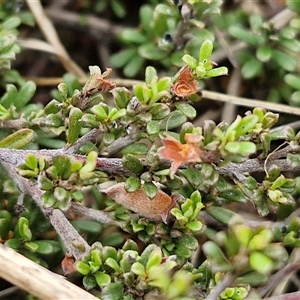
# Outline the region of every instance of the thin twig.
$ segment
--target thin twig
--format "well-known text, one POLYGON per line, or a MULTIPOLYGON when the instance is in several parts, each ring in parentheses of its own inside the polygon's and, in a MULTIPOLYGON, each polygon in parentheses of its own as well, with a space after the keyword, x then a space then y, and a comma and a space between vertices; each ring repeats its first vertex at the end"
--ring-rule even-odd
POLYGON ((116 140, 113 142, 108 146, 104 148, 101 152, 104 155, 109 155, 111 156, 115 154, 125 147, 134 143, 136 139, 137 135, 138 134, 132 133, 134 134, 130 134, 124 137, 121 137, 116 140))
POLYGON ((222 292, 233 283, 236 277, 236 276, 230 273, 227 273, 225 276, 217 285, 212 291, 206 298, 206 300, 217 300, 222 292))
POLYGON ((0 291, 0 299, 4 299, 4 297, 6 297, 20 290, 19 289, 19 288, 15 286, 11 286, 13 287, 10 287, 0 291))
POLYGON ((45 52, 53 54, 57 54, 57 50, 51 45, 48 43, 41 40, 30 38, 25 39, 23 38, 18 38, 18 40, 17 41, 20 46, 27 49, 31 49, 32 50, 45 52))
POLYGON ((33 1, 29 0, 26 1, 38 24, 44 35, 48 41, 53 47, 56 51, 56 53, 62 64, 63 64, 67 71, 79 77, 85 78, 86 76, 85 72, 71 59, 64 47, 60 41, 56 31, 52 23, 49 19, 45 13, 40 1, 38 0, 33 1))
MULTIPOLYGON (((15 165, 19 165, 25 162, 26 156, 31 153, 39 157, 43 157, 48 160, 51 160, 53 156, 66 155, 62 149, 56 150, 26 150, 12 149, 0 148, 0 161, 15 165)), ((241 163, 229 163, 223 166, 215 166, 216 170, 222 174, 228 176, 233 177, 237 174, 241 175, 247 173, 264 172, 264 161, 257 158, 249 159, 241 163)), ((121 158, 109 158, 97 157, 96 169, 114 175, 130 176, 133 174, 124 167, 121 158)), ((296 165, 297 166, 290 165, 284 157, 281 159, 270 159, 267 168, 275 164, 281 171, 300 171, 300 166, 296 165)), ((293 149, 288 146, 284 149, 278 151, 280 154, 280 157, 292 151, 295 153, 299 153, 300 149, 293 149)), ((72 157, 80 161, 85 162, 87 157, 83 155, 72 155, 72 157)), ((195 166, 201 169, 201 163, 195 166)), ((161 162, 164 167, 166 162, 161 162)), ((143 165, 145 160, 141 159, 143 165)), ((277 157, 279 156, 274 153, 277 157)))
POLYGON ((5 128, 18 129, 27 128, 29 125, 29 123, 21 118, 20 119, 10 120, 1 120, 0 123, 0 128, 5 128))
MULTIPOLYGON (((227 94, 237 96, 240 90, 241 76, 240 72, 238 68, 235 68, 230 78, 227 90, 227 94)), ((232 123, 236 117, 237 106, 231 103, 225 103, 224 108, 223 106, 221 120, 222 120, 228 123, 232 123)))
POLYGON ((265 298, 265 300, 299 300, 300 298, 300 291, 296 291, 298 292, 289 293, 281 295, 265 298))
POLYGON ((97 210, 80 205, 76 203, 72 203, 71 208, 74 212, 85 216, 96 221, 97 221, 102 224, 112 224, 122 227, 119 223, 111 218, 108 213, 104 212, 100 210, 97 210))
POLYGON ((290 106, 286 105, 268 102, 261 100, 256 100, 248 98, 234 96, 215 92, 204 90, 202 92, 203 98, 205 98, 211 100, 224 102, 236 104, 240 106, 249 107, 260 107, 273 111, 295 115, 300 115, 300 108, 290 106))
POLYGON ((42 199, 43 191, 39 189, 37 185, 32 183, 30 180, 20 176, 16 170, 16 166, 2 161, 3 165, 22 193, 30 196, 41 210, 45 216, 49 218, 50 222, 65 244, 70 253, 74 256, 76 260, 80 259, 89 253, 90 247, 77 231, 73 227, 69 222, 62 212, 58 209, 46 208, 43 205, 42 199))
POLYGON ((92 129, 92 130, 77 140, 74 144, 70 145, 68 145, 63 149, 64 154, 69 155, 75 154, 85 143, 94 139, 103 132, 99 129, 92 129))
POLYGON ((264 297, 278 285, 278 283, 282 281, 282 279, 299 269, 300 266, 298 262, 293 262, 295 263, 290 263, 285 266, 276 273, 271 276, 268 281, 267 285, 260 289, 260 296, 263 297, 264 297))
POLYGON ((90 253, 90 247, 87 243, 75 229, 69 222, 64 215, 60 209, 54 209, 52 213, 48 216, 51 223, 63 241, 65 245, 68 250, 68 252, 72 254, 76 260, 80 260, 90 253))
POLYGON ((124 27, 116 24, 111 23, 105 19, 102 19, 98 17, 88 14, 84 17, 86 22, 82 25, 82 17, 80 14, 65 10, 51 7, 51 8, 46 9, 46 12, 51 18, 54 23, 59 23, 60 25, 67 26, 73 29, 81 30, 86 32, 90 32, 95 38, 102 41, 108 38, 109 35, 119 35, 123 31, 124 27))

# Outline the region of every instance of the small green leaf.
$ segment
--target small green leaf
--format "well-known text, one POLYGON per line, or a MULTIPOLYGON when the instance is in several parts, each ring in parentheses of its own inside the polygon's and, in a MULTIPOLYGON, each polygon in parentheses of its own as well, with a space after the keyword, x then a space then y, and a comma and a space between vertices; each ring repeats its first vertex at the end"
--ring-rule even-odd
POLYGON ((144 143, 136 143, 129 145, 124 148, 121 150, 121 154, 127 154, 140 155, 147 154, 149 150, 148 145, 147 145, 144 143))
POLYGON ((128 104, 131 99, 132 98, 131 93, 127 88, 123 87, 115 87, 111 92, 113 96, 117 106, 119 107, 117 108, 123 109, 121 108, 126 108, 128 104))
POLYGON ((68 87, 66 83, 64 82, 62 83, 60 83, 57 88, 59 93, 59 95, 64 103, 68 98, 68 87))
POLYGON ((181 170, 180 171, 183 175, 193 187, 197 187, 201 184, 202 178, 201 173, 198 169, 192 168, 189 167, 189 168, 181 170))
POLYGON ((286 74, 284 77, 284 81, 289 85, 295 89, 298 90, 300 90, 300 76, 295 74, 286 74))
POLYGON ((53 194, 55 198, 56 199, 61 202, 68 200, 70 197, 70 195, 68 191, 61 187, 56 187, 54 190, 53 194))
POLYGON ((222 207, 211 206, 206 208, 206 212, 215 219, 220 222, 226 225, 228 225, 231 218, 236 215, 233 211, 222 207))
POLYGON ((120 36, 121 40, 122 40, 127 43, 129 42, 130 43, 142 44, 143 43, 146 41, 146 37, 141 33, 140 32, 140 31, 136 29, 131 29, 127 28, 123 30, 120 36))
POLYGON ((170 299, 184 299, 183 295, 187 293, 190 288, 191 284, 194 281, 192 273, 189 272, 184 270, 178 270, 174 275, 170 284, 168 288, 168 297, 170 297, 170 299))
POLYGON ((137 252, 139 248, 137 243, 134 241, 130 239, 127 239, 124 244, 122 248, 122 250, 126 251, 130 251, 133 250, 131 251, 137 252))
POLYGON ((249 259, 251 267, 256 271, 263 274, 269 274, 272 270, 274 268, 274 264, 272 260, 267 256, 261 252, 257 251, 255 251, 251 253, 249 259))
POLYGON ((113 67, 118 68, 123 67, 127 63, 132 60, 136 55, 137 57, 137 51, 135 47, 131 47, 120 51, 110 56, 110 61, 113 67))
POLYGON ((158 92, 164 91, 168 91, 170 89, 171 83, 172 81, 170 77, 162 77, 164 78, 160 78, 157 83, 157 88, 158 92))
POLYGON ((76 107, 72 107, 70 112, 69 115, 69 123, 67 133, 67 142, 70 144, 72 144, 77 141, 78 137, 79 137, 82 126, 82 123, 81 118, 83 114, 81 110, 80 109, 76 107))
POLYGON ((185 258, 187 259, 191 257, 192 251, 185 247, 185 245, 179 244, 177 244, 175 249, 175 253, 178 257, 185 258))
POLYGON ((167 53, 163 50, 159 48, 152 43, 148 43, 146 44, 142 44, 142 45, 138 47, 138 54, 142 57, 149 60, 152 60, 156 61, 161 60, 167 57, 167 53))
POLYGON ((264 62, 268 62, 271 58, 272 54, 272 50, 269 46, 263 45, 259 47, 258 48, 256 52, 256 56, 259 61, 264 62))
POLYGON ((143 171, 143 166, 139 159, 133 155, 131 154, 127 154, 123 156, 122 161, 123 164, 125 168, 126 168, 130 171, 135 174, 141 174, 143 171))
POLYGON ((96 167, 98 155, 96 151, 91 151, 87 156, 85 164, 80 170, 80 174, 81 174, 94 171, 96 167))
POLYGON ((135 264, 134 262, 131 268, 131 272, 132 272, 137 275, 141 277, 146 277, 146 271, 144 266, 139 262, 135 262, 135 264))
POLYGON ((130 78, 135 76, 141 69, 145 61, 145 59, 141 56, 139 56, 136 52, 136 55, 130 60, 127 63, 124 67, 123 70, 124 76, 128 77, 130 78))
POLYGON ((1 27, 2 31, 3 29, 8 30, 12 30, 18 27, 21 23, 21 19, 19 17, 15 16, 12 16, 8 18, 3 22, 2 21, 1 27))
POLYGON ((199 54, 199 61, 202 62, 208 60, 209 60, 210 57, 212 53, 213 47, 213 43, 209 40, 205 40, 201 46, 199 54))
POLYGON ((96 287, 97 283, 95 277, 93 275, 89 274, 89 275, 84 276, 83 280, 83 284, 84 288, 88 291, 96 287))
POLYGON ((167 187, 171 189, 172 190, 178 190, 182 188, 183 186, 183 182, 179 176, 174 175, 172 179, 167 179, 169 180, 165 183, 167 187))
POLYGON ((255 271, 251 271, 241 276, 239 276, 239 282, 242 284, 244 284, 252 286, 260 286, 260 285, 268 282, 269 278, 270 277, 266 274, 262 274, 255 271))
POLYGON ((121 269, 120 271, 120 267, 116 260, 110 257, 105 260, 105 265, 106 265, 113 269, 115 272, 120 273, 121 269))
POLYGON ((237 189, 238 188, 234 188, 232 189, 228 189, 219 193, 218 197, 222 198, 221 199, 226 201, 230 203, 231 202, 235 202, 246 203, 248 199, 241 190, 237 189))
POLYGON ((36 156, 33 154, 28 154, 26 157, 25 164, 26 162, 26 166, 32 170, 35 170, 36 169, 38 165, 38 161, 36 156))
POLYGON ((159 133, 160 129, 160 126, 158 121, 152 120, 148 123, 147 124, 146 129, 148 134, 155 134, 159 133))
POLYGON ((152 105, 151 106, 150 113, 151 113, 153 117, 151 118, 154 120, 160 120, 168 116, 170 112, 170 109, 168 105, 161 103, 156 103, 152 105))
POLYGON ((90 273, 90 268, 88 264, 82 261, 77 261, 75 265, 76 270, 81 274, 84 275, 86 275, 90 273))
POLYGON ((54 156, 52 160, 54 166, 56 170, 51 172, 54 176, 55 178, 55 173, 60 176, 65 180, 68 179, 71 174, 71 163, 69 157, 65 156, 54 156))
POLYGON ((224 271, 227 270, 227 271, 231 269, 231 267, 228 262, 222 250, 221 249, 215 242, 211 241, 208 241, 204 243, 202 248, 207 257, 218 263, 220 268, 225 267, 224 271))
POLYGON ((292 72, 296 70, 297 66, 297 59, 293 56, 292 56, 285 52, 274 49, 273 52, 272 57, 277 64, 285 70, 289 72, 292 72))
POLYGON ((192 231, 197 232, 201 230, 202 230, 203 226, 204 225, 200 222, 202 221, 194 220, 192 221, 187 223, 186 226, 186 227, 192 231))
POLYGON ((184 235, 180 237, 177 240, 178 243, 186 247, 187 249, 192 250, 196 250, 198 246, 198 241, 194 236, 190 235, 184 235))
POLYGON ((113 0, 109 3, 111 3, 111 7, 115 15, 120 18, 124 18, 125 17, 127 12, 126 13, 126 9, 123 3, 117 0, 113 0))
POLYGON ((29 102, 35 93, 36 89, 36 86, 34 82, 30 81, 29 81, 24 85, 23 85, 18 93, 18 95, 16 99, 14 101, 14 105, 17 109, 22 108, 29 102))
POLYGON ((264 43, 264 37, 256 34, 256 33, 249 31, 245 29, 240 26, 235 25, 231 25, 228 30, 229 34, 230 34, 239 40, 243 41, 248 44, 255 46, 257 46, 264 43))
POLYGON ((133 89, 134 93, 139 100, 143 103, 147 103, 150 99, 152 95, 152 93, 151 89, 144 84, 136 84, 133 89))
POLYGON ((41 188, 44 190, 51 190, 53 188, 53 184, 51 180, 46 177, 42 177, 41 181, 40 185, 41 183, 41 188))
POLYGON ((149 271, 153 266, 157 266, 161 264, 162 258, 162 252, 160 248, 158 248, 153 251, 152 252, 149 257, 148 261, 146 265, 146 272, 150 272, 149 271))
POLYGON ((300 42, 296 39, 295 39, 296 37, 292 38, 294 39, 286 38, 280 38, 280 45, 284 47, 288 50, 295 52, 299 52, 300 48, 300 42))
POLYGON ((107 132, 103 134, 102 141, 104 145, 109 145, 113 142, 114 142, 116 137, 114 136, 116 135, 110 132, 107 132))
POLYGON ((22 243, 21 243, 20 239, 16 238, 13 238, 6 240, 7 241, 3 244, 6 246, 16 250, 20 249, 22 247, 22 243))
POLYGON ((146 182, 145 184, 144 182, 143 189, 144 191, 149 198, 152 199, 156 196, 157 192, 157 188, 156 185, 151 182, 146 182))
POLYGON ((134 192, 138 190, 140 188, 141 184, 140 179, 138 177, 130 176, 132 177, 128 177, 125 182, 125 188, 127 192, 134 192))
POLYGON ((255 58, 252 58, 248 60, 247 61, 242 67, 241 72, 242 76, 246 79, 250 79, 253 78, 257 76, 261 73, 262 69, 263 66, 261 61, 260 61, 255 58))
POLYGON ((44 206, 47 208, 54 206, 54 205, 56 202, 56 201, 55 197, 54 197, 52 192, 45 192, 42 196, 42 201, 44 206))
POLYGON ((111 283, 110 284, 105 286, 102 290, 101 297, 104 300, 133 300, 131 299, 126 299, 124 293, 124 286, 123 286, 121 281, 117 282, 111 283))
POLYGON ((56 241, 46 240, 38 240, 34 243, 38 246, 35 252, 40 253, 38 254, 48 255, 58 253, 61 249, 60 243, 56 241))
POLYGON ((126 110, 127 109, 123 108, 117 111, 112 113, 111 111, 108 116, 111 121, 115 121, 115 120, 120 118, 126 116, 126 110))
POLYGON ((151 81, 152 83, 153 78, 157 77, 157 73, 155 68, 151 66, 148 66, 145 71, 145 82, 150 85, 151 81))
POLYGON ((11 134, 0 141, 0 148, 19 149, 24 147, 30 143, 34 136, 34 131, 30 129, 24 128, 25 129, 21 129, 11 134))
POLYGON ((197 114, 197 112, 194 107, 187 103, 179 102, 175 104, 176 108, 180 111, 190 119, 192 119, 191 120, 195 118, 197 114))
POLYGON ((217 67, 219 68, 215 68, 211 70, 207 70, 205 74, 205 77, 215 77, 219 76, 228 75, 228 69, 225 67, 217 67))
POLYGON ((254 128, 258 121, 258 116, 256 115, 248 115, 244 117, 243 117, 239 124, 238 125, 235 130, 236 130, 236 138, 237 138, 252 130, 254 128))
POLYGON ((160 129, 168 131, 168 130, 176 128, 180 126, 187 121, 186 115, 176 109, 175 111, 171 112, 167 117, 160 122, 160 129))
MULTIPOLYGON (((77 230, 81 232, 85 232, 95 234, 100 234, 103 228, 102 224, 98 222, 90 220, 78 219, 79 220, 72 221, 72 224, 76 229, 77 230)), ((94 257, 96 256, 94 255, 99 255, 99 251, 98 249, 94 249, 91 251, 91 255, 94 257)))
POLYGON ((19 221, 18 222, 18 230, 21 237, 23 239, 26 241, 30 241, 32 239, 32 235, 31 231, 29 227, 29 220, 24 217, 20 217, 19 221))
POLYGON ((193 70, 196 69, 198 63, 196 59, 190 55, 189 54, 185 54, 182 58, 183 62, 193 70))
POLYGON ((288 163, 291 167, 295 167, 300 165, 300 154, 296 154, 288 153, 287 155, 287 159, 288 163))
POLYGON ((263 228, 263 229, 258 232, 260 233, 255 234, 249 242, 248 247, 249 250, 261 250, 265 249, 272 240, 273 236, 273 233, 271 229, 267 228, 263 228))
POLYGON ((0 210, 0 239, 5 240, 10 229, 12 217, 10 213, 8 211, 4 210, 0 210))
POLYGON ((92 112, 96 115, 98 120, 102 122, 103 121, 107 119, 108 115, 106 109, 102 106, 104 105, 99 104, 97 105, 96 105, 91 108, 92 112))
POLYGON ((38 245, 34 242, 26 242, 24 245, 25 248, 32 252, 36 252, 37 248, 38 250, 38 245))
POLYGON ((228 142, 225 146, 225 150, 233 154, 239 154, 245 156, 247 156, 256 152, 256 146, 254 143, 250 142, 243 141, 241 142, 228 142))

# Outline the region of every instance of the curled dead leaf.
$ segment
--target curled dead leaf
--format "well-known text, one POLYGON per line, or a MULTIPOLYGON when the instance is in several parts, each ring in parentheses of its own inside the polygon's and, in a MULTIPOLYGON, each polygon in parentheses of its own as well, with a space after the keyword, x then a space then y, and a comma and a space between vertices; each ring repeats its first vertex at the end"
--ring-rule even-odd
POLYGON ((155 221, 162 221, 167 223, 170 211, 175 205, 175 200, 164 192, 158 188, 156 196, 152 200, 148 197, 142 188, 140 188, 134 192, 127 192, 125 188, 125 183, 118 183, 110 187, 100 190, 110 196, 116 202, 122 205, 126 208, 133 211, 146 218, 155 221))
POLYGON ((187 97, 197 93, 198 86, 198 82, 194 79, 192 77, 192 72, 191 68, 187 67, 186 67, 180 72, 178 81, 174 84, 173 89, 174 93, 179 97, 187 97))

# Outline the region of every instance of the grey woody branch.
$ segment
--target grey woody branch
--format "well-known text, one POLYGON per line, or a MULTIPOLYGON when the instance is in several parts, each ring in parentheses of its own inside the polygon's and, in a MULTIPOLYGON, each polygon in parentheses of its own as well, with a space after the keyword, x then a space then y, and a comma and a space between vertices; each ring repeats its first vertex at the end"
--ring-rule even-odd
POLYGON ((44 214, 50 221, 52 225, 61 238, 64 242, 69 252, 73 255, 76 260, 80 259, 86 255, 90 252, 90 247, 87 243, 81 236, 74 228, 70 223, 65 216, 61 211, 57 209, 47 208, 44 207, 41 199, 43 192, 36 184, 32 184, 30 180, 23 177, 19 175, 14 165, 2 161, 3 166, 4 166, 11 178, 12 178, 23 195, 27 195, 31 197, 44 214))
MULTIPOLYGON (((226 176, 240 178, 246 173, 262 172, 267 171, 275 165, 277 167, 282 171, 300 171, 300 166, 294 165, 290 165, 286 158, 287 154, 292 152, 293 153, 299 152, 299 149, 293 149, 289 146, 269 156, 267 162, 258 158, 249 159, 241 163, 229 163, 223 166, 214 165, 217 171, 226 176)), ((82 155, 72 155, 68 154, 68 149, 65 154, 64 149, 54 150, 21 150, 0 148, 0 162, 5 162, 17 166, 25 162, 26 156, 31 153, 36 155, 38 157, 43 157, 47 160, 51 161, 52 157, 62 155, 72 156, 74 158, 85 163, 86 156, 82 155)), ((97 160, 96 169, 112 175, 119 175, 128 176, 133 175, 123 165, 121 158, 107 158, 99 157, 97 160)), ((165 161, 162 161, 162 167, 168 167, 169 163, 165 161)), ((141 159, 141 163, 145 165, 145 160, 141 159)), ((201 163, 197 167, 201 168, 201 163)))

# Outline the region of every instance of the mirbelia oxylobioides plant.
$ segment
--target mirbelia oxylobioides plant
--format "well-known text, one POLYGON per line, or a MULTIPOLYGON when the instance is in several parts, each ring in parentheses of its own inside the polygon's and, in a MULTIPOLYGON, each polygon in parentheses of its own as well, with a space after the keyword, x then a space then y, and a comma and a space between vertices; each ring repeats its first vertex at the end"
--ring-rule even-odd
POLYGON ((272 129, 279 116, 262 108, 255 108, 231 123, 206 121, 202 127, 193 126, 192 121, 197 115, 194 105, 203 98, 199 83, 203 79, 227 74, 227 67, 216 67, 211 58, 213 43, 207 39, 202 44, 197 58, 187 54, 182 56, 183 66, 173 77, 159 77, 154 67, 146 67, 145 81, 134 85, 132 91, 109 80, 110 68, 103 72, 96 66, 90 67, 90 77, 82 88, 73 80, 72 84, 60 83, 53 99, 43 108, 33 104, 30 110, 25 108, 35 90, 34 83, 25 83, 19 91, 11 87, 0 100, 0 123, 6 130, 0 143, 0 161, 7 176, 1 179, 0 241, 40 264, 51 268, 50 258, 61 254, 61 243, 53 239, 39 238, 46 232, 51 232, 50 223, 63 243, 65 256, 61 263, 64 275, 81 274, 84 288, 103 299, 244 299, 249 295, 266 295, 272 287, 272 278, 291 272, 299 267, 296 258, 300 224, 298 214, 292 214, 299 188, 296 181, 283 171, 297 172, 299 168, 299 135, 290 127, 272 129), (104 227, 120 228, 129 237, 120 248, 100 242, 97 238, 104 227), (280 221, 252 221, 238 212, 238 206, 256 210, 259 216, 282 213, 280 221), (57 149, 38 149, 42 144, 58 142, 57 149), (80 234, 90 219, 93 227, 84 237, 80 234), (199 262, 197 253, 201 246, 206 258, 199 262), (281 146, 274 149, 274 143, 281 146), (16 97, 21 100, 15 104, 16 97))

